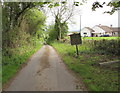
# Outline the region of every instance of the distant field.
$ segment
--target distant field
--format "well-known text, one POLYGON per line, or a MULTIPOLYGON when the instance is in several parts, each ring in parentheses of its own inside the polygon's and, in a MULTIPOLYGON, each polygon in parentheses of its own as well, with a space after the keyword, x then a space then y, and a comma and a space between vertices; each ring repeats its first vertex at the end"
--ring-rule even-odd
POLYGON ((82 37, 83 39, 96 40, 105 39, 109 40, 114 39, 120 39, 120 37, 82 37))
MULTIPOLYGON (((99 40, 104 39, 108 40, 115 39, 120 39, 120 37, 82 37, 83 40, 99 40)), ((67 36, 64 38, 69 40, 70 38, 70 36, 67 36)))

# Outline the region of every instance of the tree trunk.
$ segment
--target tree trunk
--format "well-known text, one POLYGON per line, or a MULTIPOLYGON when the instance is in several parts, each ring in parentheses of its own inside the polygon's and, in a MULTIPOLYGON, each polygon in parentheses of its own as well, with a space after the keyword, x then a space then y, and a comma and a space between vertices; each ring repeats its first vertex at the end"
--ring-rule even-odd
POLYGON ((61 33, 61 27, 59 22, 59 39, 60 41, 62 36, 61 33))

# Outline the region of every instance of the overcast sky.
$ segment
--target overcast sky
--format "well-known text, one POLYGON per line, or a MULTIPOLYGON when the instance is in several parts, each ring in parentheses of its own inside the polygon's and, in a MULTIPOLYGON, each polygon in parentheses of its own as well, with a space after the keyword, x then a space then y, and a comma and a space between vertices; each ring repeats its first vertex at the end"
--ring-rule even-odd
MULTIPOLYGON (((104 11, 110 10, 110 7, 106 7, 98 9, 95 10, 97 11, 92 11, 91 8, 94 1, 95 3, 95 0, 88 0, 87 3, 86 3, 78 8, 82 9, 81 10, 81 28, 87 27, 91 27, 92 28, 93 26, 101 24, 102 25, 110 26, 112 23, 113 27, 118 27, 118 12, 116 12, 112 15, 107 14, 103 14, 104 11)), ((69 24, 69 31, 73 31, 80 30, 80 17, 79 15, 75 15, 73 20, 74 20, 76 24, 69 24)), ((105 0, 98 0, 96 1, 104 2, 105 0)), ((106 0, 107 3, 108 2, 112 0, 106 0)))

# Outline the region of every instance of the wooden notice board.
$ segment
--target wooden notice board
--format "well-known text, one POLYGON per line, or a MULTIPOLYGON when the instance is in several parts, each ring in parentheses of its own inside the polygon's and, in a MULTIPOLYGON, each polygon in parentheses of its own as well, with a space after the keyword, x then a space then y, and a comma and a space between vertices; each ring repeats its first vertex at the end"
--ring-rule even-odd
POLYGON ((70 39, 71 45, 75 45, 82 44, 81 36, 79 32, 78 34, 72 34, 70 35, 70 39))

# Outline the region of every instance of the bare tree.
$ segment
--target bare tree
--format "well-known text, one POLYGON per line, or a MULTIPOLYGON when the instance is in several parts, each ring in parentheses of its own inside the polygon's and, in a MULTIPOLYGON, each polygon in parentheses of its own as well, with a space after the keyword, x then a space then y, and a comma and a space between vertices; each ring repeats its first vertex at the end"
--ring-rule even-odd
POLYGON ((59 2, 55 2, 51 3, 47 6, 50 8, 46 11, 50 11, 50 12, 53 16, 55 20, 55 26, 57 24, 58 29, 57 29, 59 33, 59 41, 61 39, 62 35, 61 31, 62 27, 61 23, 67 23, 69 19, 71 19, 75 14, 79 12, 79 10, 76 10, 77 4, 74 0, 68 0, 70 1, 66 0, 68 1, 59 2))

